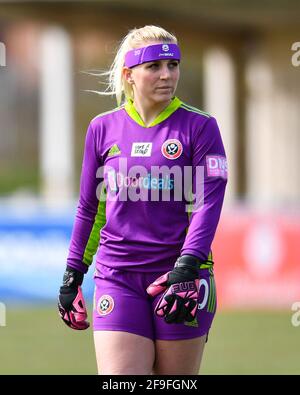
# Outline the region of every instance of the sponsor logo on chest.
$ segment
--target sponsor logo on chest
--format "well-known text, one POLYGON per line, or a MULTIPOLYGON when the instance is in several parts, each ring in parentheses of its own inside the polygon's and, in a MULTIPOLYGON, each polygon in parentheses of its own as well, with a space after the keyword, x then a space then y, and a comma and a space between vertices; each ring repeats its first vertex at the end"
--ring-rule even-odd
POLYGON ((132 144, 131 157, 150 157, 151 155, 152 147, 152 143, 148 142, 136 142, 132 144))

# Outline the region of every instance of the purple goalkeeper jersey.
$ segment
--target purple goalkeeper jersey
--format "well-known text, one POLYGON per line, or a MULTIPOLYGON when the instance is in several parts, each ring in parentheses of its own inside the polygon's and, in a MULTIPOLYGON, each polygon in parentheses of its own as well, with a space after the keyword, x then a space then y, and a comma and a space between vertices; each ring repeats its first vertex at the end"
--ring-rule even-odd
POLYGON ((174 97, 171 102, 147 128, 131 101, 116 109, 96 116, 89 124, 86 137, 80 185, 80 196, 67 261, 67 265, 86 273, 97 251, 96 264, 120 269, 147 272, 170 270, 170 262, 174 264, 177 257, 184 254, 196 255, 204 262, 210 258, 211 247, 221 212, 227 179, 227 164, 223 144, 216 120, 208 114, 186 104, 174 97))

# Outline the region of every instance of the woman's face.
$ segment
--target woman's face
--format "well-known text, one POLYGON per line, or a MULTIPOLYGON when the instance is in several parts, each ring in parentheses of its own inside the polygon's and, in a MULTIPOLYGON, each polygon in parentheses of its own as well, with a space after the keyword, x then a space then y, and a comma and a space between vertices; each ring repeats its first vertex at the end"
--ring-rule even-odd
MULTIPOLYGON (((150 104, 156 104, 170 101, 174 95, 176 90, 180 74, 179 69, 179 61, 170 59, 168 60, 159 60, 145 63, 134 67, 125 71, 125 77, 130 84, 131 82, 134 93, 134 99, 141 100, 150 104)), ((150 45, 148 43, 144 45, 150 45)))

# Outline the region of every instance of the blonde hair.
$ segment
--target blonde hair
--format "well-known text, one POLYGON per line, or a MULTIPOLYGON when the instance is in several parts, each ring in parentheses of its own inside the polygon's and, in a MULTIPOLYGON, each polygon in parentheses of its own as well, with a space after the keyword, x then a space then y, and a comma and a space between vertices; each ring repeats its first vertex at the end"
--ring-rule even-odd
POLYGON ((91 91, 103 95, 115 95, 118 107, 121 104, 123 97, 133 99, 133 92, 132 87, 124 78, 122 73, 125 59, 125 54, 130 50, 141 47, 145 43, 156 41, 164 43, 177 43, 177 38, 172 34, 168 32, 164 29, 158 26, 151 25, 147 25, 141 28, 135 28, 129 31, 127 35, 124 37, 119 46, 115 57, 109 71, 103 72, 99 74, 92 74, 95 75, 108 77, 107 87, 105 91, 91 91))

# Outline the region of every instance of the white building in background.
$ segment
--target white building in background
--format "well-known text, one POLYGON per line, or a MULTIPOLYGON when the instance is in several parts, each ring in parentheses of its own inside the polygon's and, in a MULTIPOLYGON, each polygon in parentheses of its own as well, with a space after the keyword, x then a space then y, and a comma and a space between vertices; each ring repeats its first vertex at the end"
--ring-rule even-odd
MULTIPOLYGON (((66 201, 76 197, 76 187, 78 180, 75 170, 79 156, 74 154, 79 142, 81 147, 87 124, 87 120, 107 109, 111 102, 106 99, 92 98, 78 89, 79 70, 98 69, 100 64, 108 66, 112 60, 117 43, 131 26, 149 23, 149 17, 164 14, 160 24, 175 32, 182 44, 183 54, 182 70, 186 66, 186 73, 202 74, 202 83, 193 84, 193 79, 185 93, 185 97, 203 101, 203 109, 217 118, 223 137, 229 165, 229 181, 226 196, 226 204, 232 205, 241 200, 255 207, 299 206, 300 200, 300 77, 300 31, 299 27, 300 3, 275 2, 274 6, 255 5, 238 0, 235 5, 203 0, 194 4, 192 9, 179 0, 173 0, 171 16, 168 3, 145 0, 140 4, 131 0, 127 0, 113 10, 106 6, 104 2, 97 2, 92 9, 86 4, 84 17, 80 8, 72 5, 66 18, 58 11, 52 12, 50 21, 46 5, 37 10, 34 4, 22 8, 22 21, 28 16, 28 23, 20 26, 16 12, 18 5, 6 7, 6 15, 14 15, 7 35, 10 57, 14 50, 18 67, 12 78, 22 74, 22 68, 31 69, 31 76, 36 75, 33 62, 37 62, 39 66, 39 77, 37 89, 39 96, 39 124, 34 131, 38 139, 39 172, 41 176, 39 191, 45 201, 66 201), (25 35, 34 19, 39 32, 40 56, 27 59, 23 52, 29 42, 25 35), (78 96, 85 106, 78 111, 78 96), (51 27, 56 17, 56 12, 58 27, 51 27), (146 14, 137 11, 148 9, 146 14)), ((0 155, 9 169, 9 160, 21 149, 19 136, 24 131, 19 119, 11 119, 6 111, 16 103, 6 105, 10 99, 7 80, 3 72, 0 76, 0 86, 5 86, 5 92, 0 90, 0 155)), ((12 64, 4 69, 9 73, 13 68, 12 64)), ((29 126, 26 130, 28 137, 33 128, 29 126)), ((19 90, 16 85, 13 95, 19 90)), ((92 86, 84 85, 87 90, 92 86)))
POLYGON ((271 35, 262 41, 259 50, 248 59, 245 72, 247 90, 246 113, 246 122, 245 126, 247 154, 246 162, 247 168, 247 199, 256 206, 269 207, 285 206, 287 208, 300 204, 300 67, 294 66, 290 49, 292 40, 297 37, 293 35, 271 35))
POLYGON ((74 117, 73 104, 73 77, 72 46, 70 37, 61 27, 48 27, 42 33, 40 41, 40 141, 39 151, 41 178, 41 194, 46 203, 50 203, 57 204, 70 201, 74 196, 74 138, 73 121, 74 117))
POLYGON ((4 43, 2 42, 0 42, 0 67, 5 67, 6 65, 6 48, 4 43))
POLYGON ((237 181, 236 132, 237 134, 236 125, 237 112, 236 105, 236 85, 234 61, 230 55, 226 52, 224 48, 213 48, 213 47, 205 52, 203 60, 204 66, 203 70, 204 90, 203 94, 204 98, 204 103, 206 111, 217 119, 221 132, 226 152, 228 165, 228 169, 230 177, 225 197, 228 202, 234 201, 237 191, 237 181))

